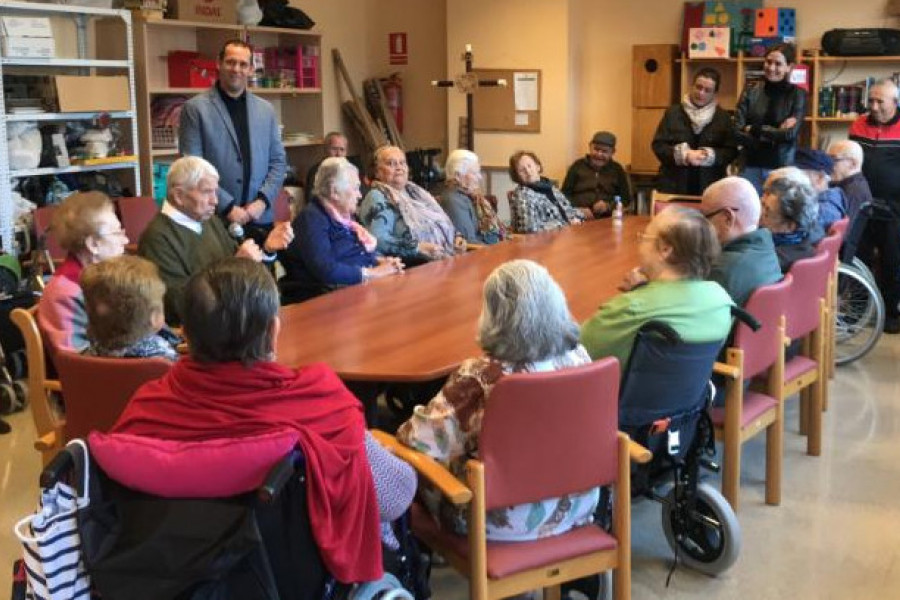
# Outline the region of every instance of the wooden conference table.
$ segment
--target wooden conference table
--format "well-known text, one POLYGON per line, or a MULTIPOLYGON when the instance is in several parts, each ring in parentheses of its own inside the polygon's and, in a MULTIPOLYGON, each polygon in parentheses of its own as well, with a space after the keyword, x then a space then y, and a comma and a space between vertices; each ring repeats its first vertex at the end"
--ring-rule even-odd
POLYGON ((564 289, 572 314, 581 323, 594 313, 601 302, 615 295, 624 275, 638 263, 636 234, 645 228, 650 218, 631 216, 617 228, 609 218, 551 232, 530 235, 415 268, 403 274, 353 286, 281 309, 282 327, 278 342, 278 361, 293 367, 320 361, 328 364, 347 382, 417 382, 432 381, 451 374, 464 359, 483 354, 475 340, 481 305, 483 283, 492 270, 504 262, 519 258, 531 259, 545 266, 564 289))

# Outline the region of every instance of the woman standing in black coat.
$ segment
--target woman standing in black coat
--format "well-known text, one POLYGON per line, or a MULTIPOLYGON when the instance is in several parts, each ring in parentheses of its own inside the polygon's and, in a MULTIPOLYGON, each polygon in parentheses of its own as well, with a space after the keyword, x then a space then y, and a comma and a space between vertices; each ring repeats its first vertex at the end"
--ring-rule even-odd
POLYGON ((793 164, 798 136, 805 115, 806 91, 789 82, 789 74, 796 60, 796 48, 789 44, 780 44, 770 48, 764 58, 764 81, 745 88, 738 103, 735 115, 735 133, 738 143, 743 148, 744 166, 742 176, 751 181, 761 195, 763 183, 771 170, 793 164))
POLYGON ((735 159, 737 152, 730 115, 717 104, 716 97, 720 83, 720 73, 713 68, 701 68, 695 75, 691 89, 684 97, 681 103, 668 108, 659 124, 652 143, 652 149, 661 163, 657 186, 662 192, 694 195, 701 195, 708 185, 726 176, 726 167, 735 159))

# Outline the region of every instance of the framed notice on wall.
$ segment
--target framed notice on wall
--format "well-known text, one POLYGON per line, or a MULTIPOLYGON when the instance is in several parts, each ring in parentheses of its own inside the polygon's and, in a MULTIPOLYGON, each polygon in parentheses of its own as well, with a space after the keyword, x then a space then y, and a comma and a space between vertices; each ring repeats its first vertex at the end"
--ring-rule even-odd
POLYGON ((495 80, 502 79, 506 81, 506 87, 479 87, 473 91, 474 130, 481 131, 539 133, 541 126, 541 71, 536 69, 474 69, 479 80, 495 80))

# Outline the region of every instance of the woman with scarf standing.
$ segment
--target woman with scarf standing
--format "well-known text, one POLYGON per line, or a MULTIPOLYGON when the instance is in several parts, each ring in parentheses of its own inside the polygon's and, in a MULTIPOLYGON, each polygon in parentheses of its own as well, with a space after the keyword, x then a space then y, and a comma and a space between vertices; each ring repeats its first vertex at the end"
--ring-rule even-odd
POLYGON ((658 126, 651 147, 661 163, 657 186, 661 192, 691 195, 701 195, 708 185, 725 177, 727 167, 737 155, 730 114, 718 105, 716 97, 720 84, 720 73, 713 68, 704 67, 695 74, 691 89, 684 97, 681 103, 668 108, 658 126))
POLYGON ((402 272, 405 266, 399 258, 379 256, 376 252, 377 239, 353 219, 360 197, 358 170, 346 158, 332 157, 324 160, 320 165, 314 180, 314 196, 297 217, 292 226, 297 235, 279 257, 286 271, 280 283, 283 304, 298 302, 344 286, 356 284, 402 272))
POLYGON ((493 206, 483 193, 481 169, 478 157, 475 153, 464 149, 458 149, 451 152, 445 165, 446 186, 440 197, 441 205, 448 215, 456 228, 468 243, 481 244, 494 244, 506 238, 508 234, 504 225, 498 218, 493 206))
POLYGON ((376 178, 361 204, 359 214, 361 222, 376 239, 378 253, 402 259, 405 264, 411 266, 445 258, 466 250, 466 240, 457 232, 449 218, 429 192, 409 180, 409 170, 404 152, 396 146, 383 146, 375 151, 376 178))
POLYGON ((571 205, 565 196, 549 179, 542 177, 542 164, 533 152, 519 151, 512 155, 509 162, 509 175, 518 185, 510 195, 511 228, 516 233, 532 233, 551 230, 582 222, 585 216, 571 205))
POLYGON ((788 176, 773 177, 767 181, 761 201, 762 207, 759 225, 771 231, 782 274, 786 273, 795 261, 813 256, 816 252, 816 245, 825 235, 818 222, 818 204, 815 190, 811 185, 788 176))
POLYGON ((735 117, 735 133, 738 143, 743 149, 744 167, 742 176, 751 181, 761 195, 763 183, 771 170, 793 164, 798 136, 805 114, 806 92, 790 82, 789 75, 796 59, 796 48, 789 44, 779 44, 769 49, 764 58, 764 80, 744 90, 736 108, 735 117))

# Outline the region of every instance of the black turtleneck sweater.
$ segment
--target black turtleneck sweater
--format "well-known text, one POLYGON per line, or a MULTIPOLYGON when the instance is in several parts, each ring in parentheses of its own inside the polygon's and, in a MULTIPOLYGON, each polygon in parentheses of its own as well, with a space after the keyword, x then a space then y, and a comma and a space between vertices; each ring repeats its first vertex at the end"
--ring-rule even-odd
POLYGON ((243 175, 241 197, 235 199, 238 205, 243 206, 248 203, 249 184, 251 171, 251 152, 247 105, 247 94, 246 90, 236 98, 231 97, 217 84, 217 89, 227 109, 237 136, 240 152, 243 175))

